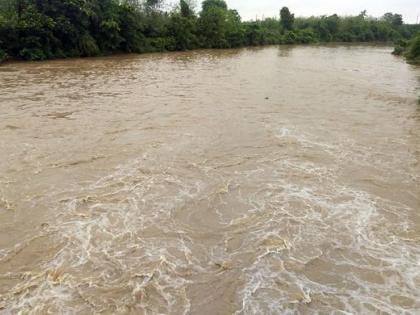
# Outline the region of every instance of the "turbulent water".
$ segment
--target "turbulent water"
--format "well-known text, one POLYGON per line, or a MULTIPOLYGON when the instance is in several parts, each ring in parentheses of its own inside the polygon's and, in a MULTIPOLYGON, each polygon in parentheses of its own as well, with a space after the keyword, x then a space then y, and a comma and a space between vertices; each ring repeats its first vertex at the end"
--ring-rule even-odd
POLYGON ((209 51, 6 64, 0 67, 0 314, 380 314, 420 314, 420 107, 417 103, 420 70, 389 54, 392 48, 380 46, 317 46, 209 51))

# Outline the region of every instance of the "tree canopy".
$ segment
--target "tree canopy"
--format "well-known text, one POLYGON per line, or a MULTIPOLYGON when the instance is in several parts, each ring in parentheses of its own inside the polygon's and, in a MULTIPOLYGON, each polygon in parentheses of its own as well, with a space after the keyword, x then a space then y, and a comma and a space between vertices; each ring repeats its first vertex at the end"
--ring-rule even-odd
POLYGON ((180 0, 177 6, 167 12, 165 0, 0 0, 0 60, 7 57, 34 60, 80 56, 91 56, 122 52, 144 52, 182 50, 188 50, 198 48, 225 48, 273 44, 303 44, 317 42, 349 42, 394 41, 408 39, 419 30, 419 25, 404 25, 401 14, 387 13, 380 18, 369 17, 365 10, 359 16, 340 17, 336 15, 304 18, 295 16, 287 7, 282 8, 278 17, 244 22, 237 11, 228 7, 224 0, 204 0, 200 11, 196 12, 190 0, 180 0))
POLYGON ((202 2, 202 11, 204 12, 212 8, 219 8, 225 10, 228 8, 226 2, 223 0, 206 0, 202 2))
POLYGON ((292 30, 295 18, 293 13, 292 15, 287 7, 283 7, 280 12, 280 22, 282 27, 284 31, 292 30))

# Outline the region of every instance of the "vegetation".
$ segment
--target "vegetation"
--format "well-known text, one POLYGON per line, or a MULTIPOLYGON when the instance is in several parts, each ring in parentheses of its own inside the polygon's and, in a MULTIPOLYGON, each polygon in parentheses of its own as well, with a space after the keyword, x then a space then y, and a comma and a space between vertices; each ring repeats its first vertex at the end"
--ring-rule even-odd
MULTIPOLYGON (((280 10, 279 18, 270 18, 254 21, 242 21, 237 11, 229 8, 224 0, 205 0, 202 4, 201 11, 197 14, 189 0, 180 0, 178 6, 169 11, 164 10, 165 5, 164 0, 0 0, 0 61, 7 57, 29 60, 37 60, 78 56, 92 56, 117 52, 143 52, 185 50, 200 48, 225 48, 274 44, 302 44, 318 42, 343 42, 402 41, 409 39, 418 30, 418 26, 404 24, 401 15, 388 13, 381 18, 368 17, 365 11, 358 16, 348 17, 340 17, 336 15, 304 18, 295 17, 286 6, 280 10)), ((407 58, 415 60, 419 42, 413 41, 399 52, 406 51, 407 58)))
POLYGON ((393 52, 394 55, 401 55, 405 57, 409 63, 414 64, 420 65, 420 32, 413 36, 411 40, 401 40, 397 42, 395 48, 393 52))
POLYGON ((6 58, 6 53, 2 50, 0 48, 0 63, 4 61, 6 58))
POLYGON ((392 54, 399 56, 403 55, 408 45, 408 40, 402 39, 397 41, 396 40, 394 51, 393 50, 392 54))
POLYGON ((407 50, 405 54, 405 56, 407 59, 409 63, 418 64, 420 65, 420 33, 419 33, 411 39, 407 45, 407 50))

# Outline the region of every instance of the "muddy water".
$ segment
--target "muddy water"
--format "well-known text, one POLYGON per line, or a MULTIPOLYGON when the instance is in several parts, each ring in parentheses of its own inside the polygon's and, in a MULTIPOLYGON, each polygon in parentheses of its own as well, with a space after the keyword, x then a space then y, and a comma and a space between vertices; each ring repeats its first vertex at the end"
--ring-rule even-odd
POLYGON ((78 60, 5 64, 0 69, 0 314, 328 314, 419 314, 420 306, 420 107, 415 103, 420 70, 391 55, 389 47, 343 46, 250 49, 128 56, 78 60))

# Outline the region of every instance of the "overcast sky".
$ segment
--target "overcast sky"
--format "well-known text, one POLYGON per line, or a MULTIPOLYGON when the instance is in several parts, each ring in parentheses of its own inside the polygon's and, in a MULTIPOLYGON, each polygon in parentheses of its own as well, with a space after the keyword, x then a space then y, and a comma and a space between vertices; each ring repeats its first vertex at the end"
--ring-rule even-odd
MULTIPOLYGON (((255 19, 257 15, 260 19, 263 15, 266 17, 278 16, 280 8, 287 5, 291 11, 297 16, 328 15, 336 13, 340 15, 356 15, 366 9, 369 15, 378 17, 387 12, 390 12, 402 14, 406 23, 416 23, 417 16, 420 12, 420 0, 227 0, 229 8, 237 9, 244 20, 255 19)), ((199 9, 201 6, 201 0, 195 0, 199 9)), ((179 2, 175 0, 171 0, 171 2, 179 2)))

